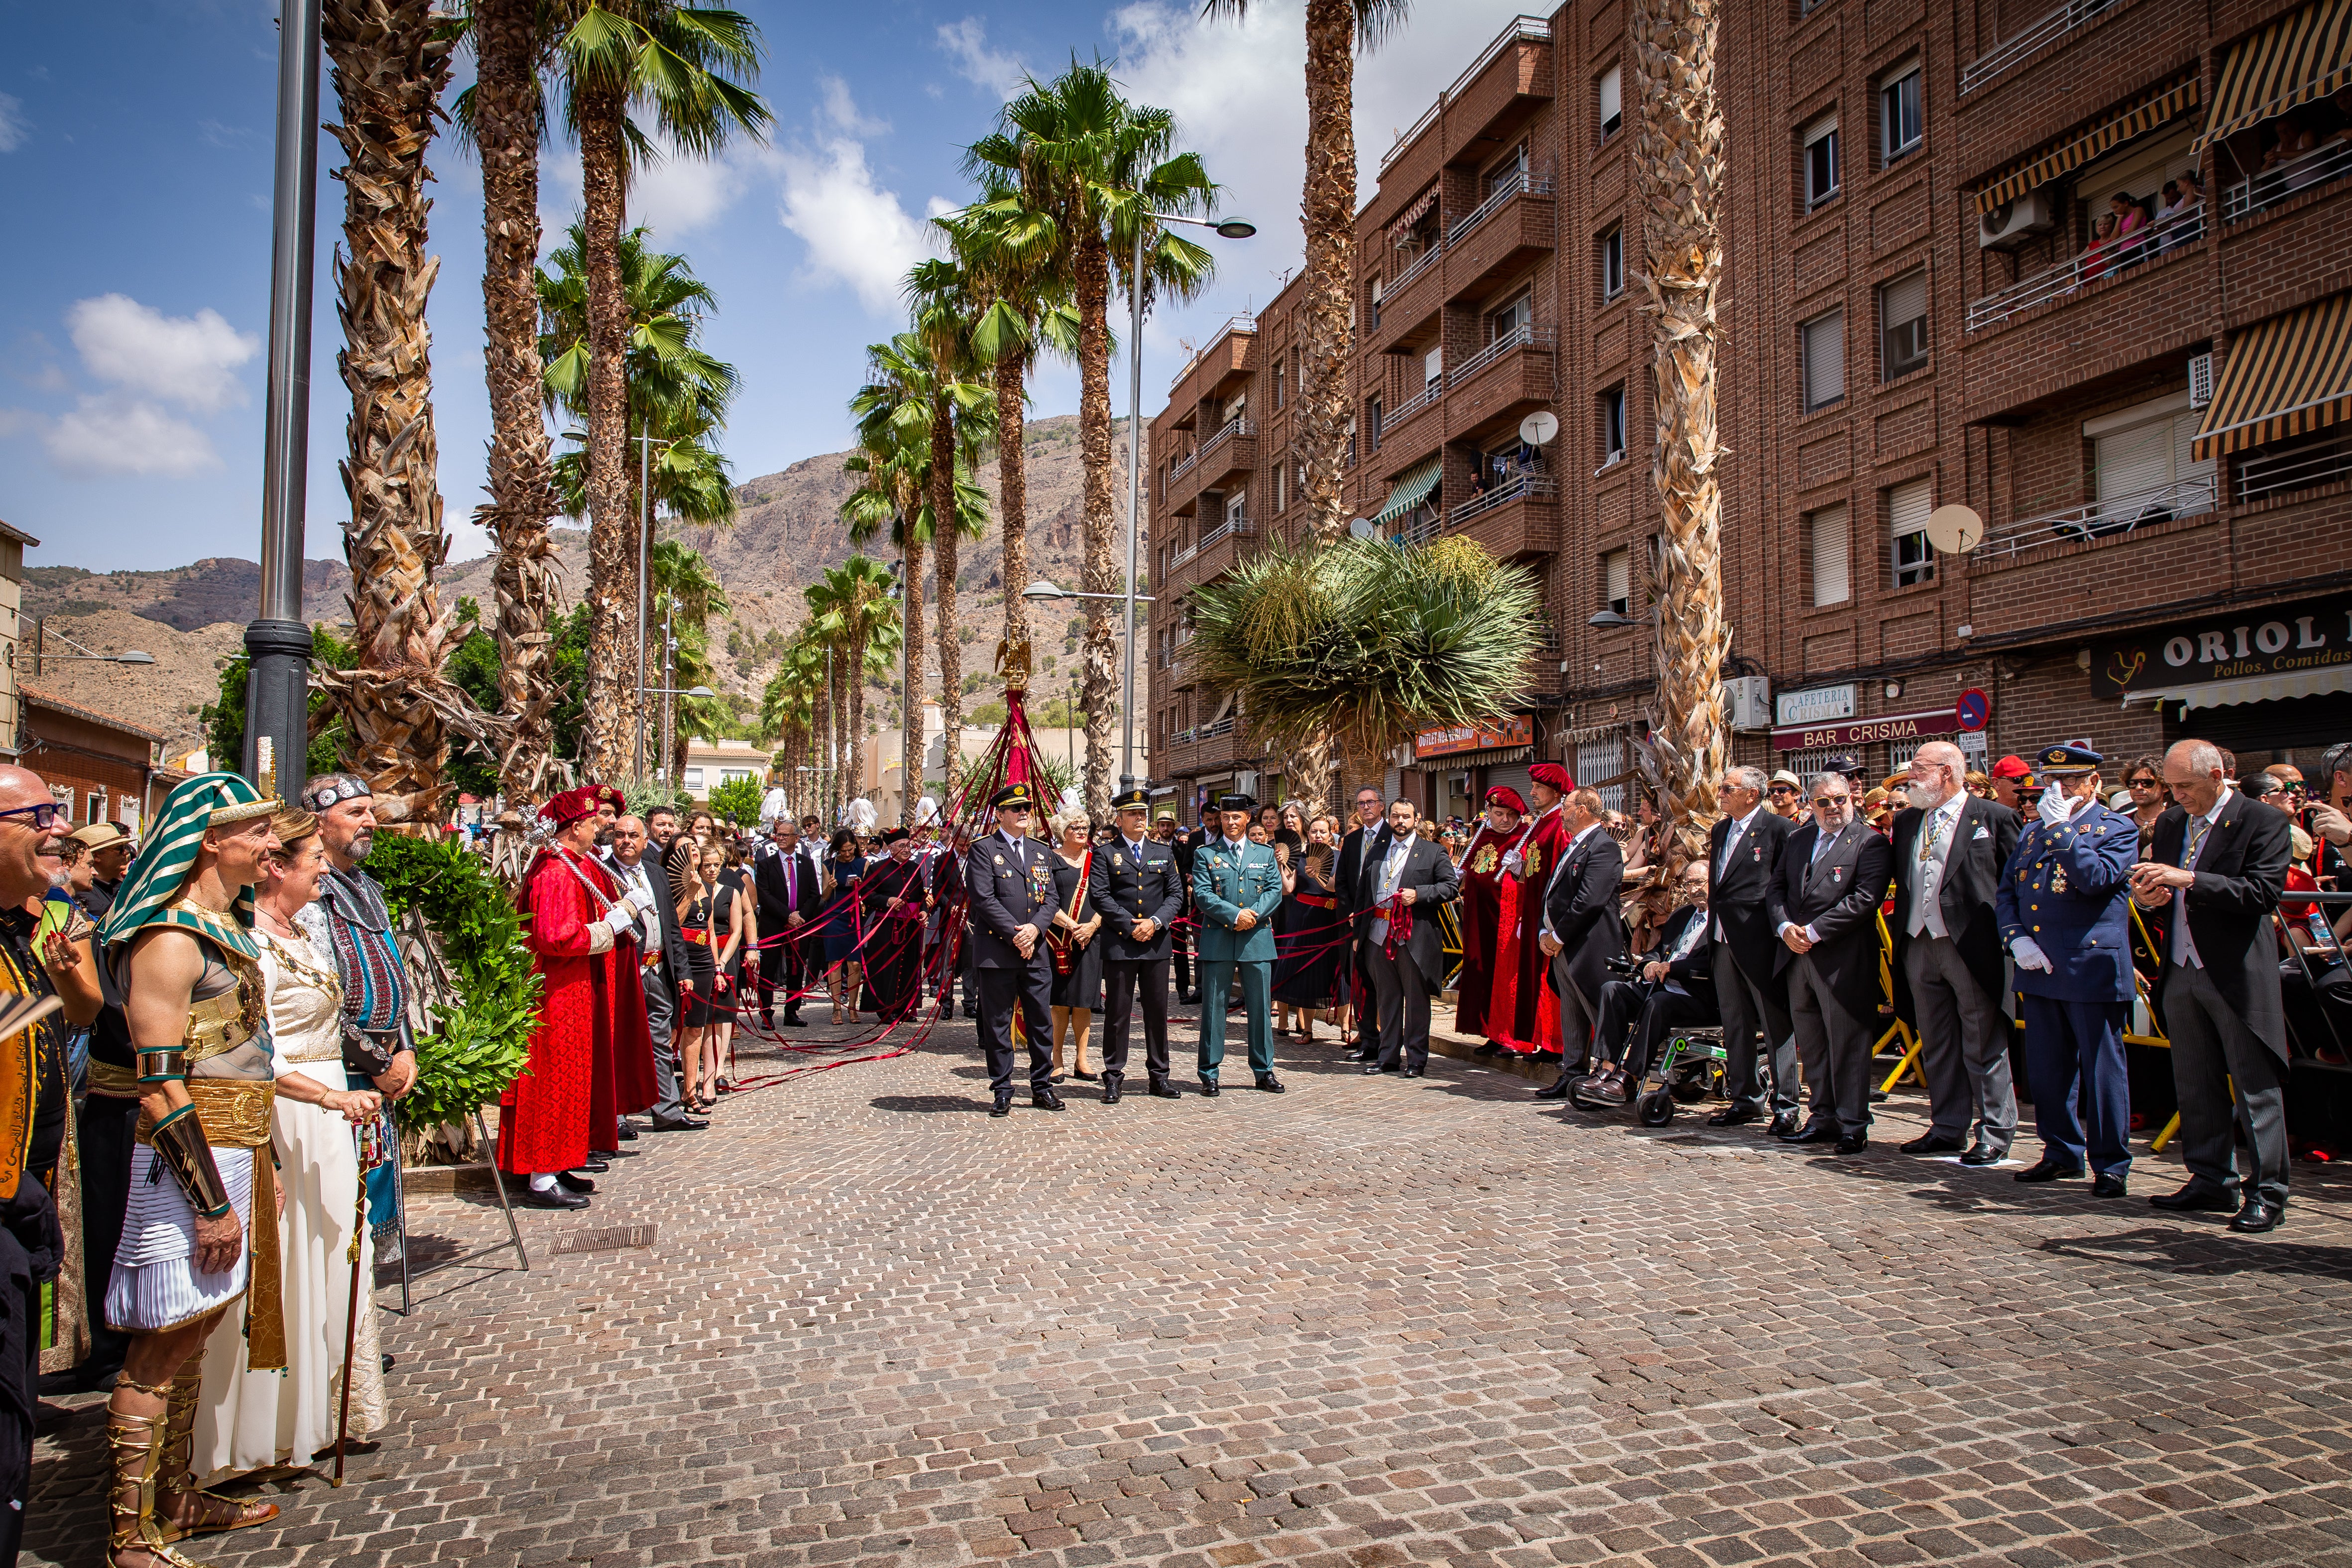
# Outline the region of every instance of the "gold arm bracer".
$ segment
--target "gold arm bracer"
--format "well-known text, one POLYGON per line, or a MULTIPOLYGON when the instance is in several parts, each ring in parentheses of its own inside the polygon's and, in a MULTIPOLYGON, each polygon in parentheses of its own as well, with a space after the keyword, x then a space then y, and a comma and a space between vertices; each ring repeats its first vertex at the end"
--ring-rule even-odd
POLYGON ((231 1211, 232 1205, 193 1105, 168 1113, 155 1127, 151 1139, 154 1155, 170 1172, 186 1194, 199 1215, 214 1219, 231 1211))

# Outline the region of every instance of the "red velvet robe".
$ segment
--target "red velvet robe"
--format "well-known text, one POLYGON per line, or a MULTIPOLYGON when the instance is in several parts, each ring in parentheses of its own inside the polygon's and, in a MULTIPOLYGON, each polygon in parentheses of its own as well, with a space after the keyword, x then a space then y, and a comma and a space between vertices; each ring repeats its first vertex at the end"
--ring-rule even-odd
POLYGON ((1541 950, 1542 902, 1552 873, 1569 841, 1559 811, 1556 805, 1538 818, 1520 848, 1523 863, 1519 874, 1498 879, 1498 938, 1486 1033, 1512 1051, 1524 1054, 1561 1049, 1557 999, 1542 980, 1548 962, 1541 950))
MULTIPOLYGON (((610 1031, 597 1039, 596 1067, 588 1121, 592 1151, 612 1152, 619 1149, 618 1116, 649 1110, 659 1100, 653 1065, 648 1007, 644 997, 638 945, 622 931, 614 952, 603 957, 609 966, 608 996, 614 1015, 610 1031)), ((582 868, 604 900, 617 900, 622 890, 617 880, 601 862, 585 860, 582 868)), ((591 900, 591 908, 604 907, 591 900)))
POLYGON ((1503 878, 1499 867, 1500 856, 1520 837, 1520 829, 1498 836, 1483 819, 1465 851, 1459 875, 1462 963, 1456 982, 1457 1005, 1456 1032, 1493 1039, 1496 1034, 1489 1026, 1490 1001, 1496 976, 1503 878))
MULTIPOLYGON (((592 955, 587 926, 602 918, 602 909, 553 850, 542 850, 526 875, 518 900, 541 988, 540 1018, 524 1070, 500 1097, 500 1127, 497 1151, 499 1170, 517 1174, 560 1172, 585 1163, 597 1126, 591 1120, 602 1098, 607 1149, 617 1143, 613 1120, 615 1065, 641 1053, 650 1078, 650 1046, 641 986, 629 965, 616 963, 614 951, 592 955), (634 997, 629 1013, 619 1012, 623 1001, 634 997)), ((599 868, 581 858, 568 858, 592 879, 610 888, 599 868)))

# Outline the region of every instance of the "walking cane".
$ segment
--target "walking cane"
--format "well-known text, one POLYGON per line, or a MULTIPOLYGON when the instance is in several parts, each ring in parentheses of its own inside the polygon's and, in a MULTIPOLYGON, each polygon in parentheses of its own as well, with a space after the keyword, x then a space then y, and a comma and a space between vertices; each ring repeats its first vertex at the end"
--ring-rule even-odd
POLYGON ((346 1255, 351 1275, 346 1321, 346 1342, 333 1475, 330 1484, 338 1489, 343 1482, 345 1454, 356 1343, 356 1320, 359 1292, 359 1265, 366 1222, 367 1167, 364 1162, 364 1139, 355 1131, 355 1146, 362 1155, 358 1173, 352 1236, 346 1255))

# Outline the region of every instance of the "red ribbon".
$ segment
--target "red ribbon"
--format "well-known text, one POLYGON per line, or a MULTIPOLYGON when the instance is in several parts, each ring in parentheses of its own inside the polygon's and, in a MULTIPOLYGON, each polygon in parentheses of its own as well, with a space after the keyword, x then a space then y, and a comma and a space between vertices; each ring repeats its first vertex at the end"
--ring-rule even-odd
POLYGON ((1400 890, 1385 902, 1385 917, 1389 922, 1387 934, 1383 945, 1384 955, 1393 961, 1398 955, 1400 949, 1409 942, 1412 931, 1412 906, 1404 900, 1403 891, 1400 890))

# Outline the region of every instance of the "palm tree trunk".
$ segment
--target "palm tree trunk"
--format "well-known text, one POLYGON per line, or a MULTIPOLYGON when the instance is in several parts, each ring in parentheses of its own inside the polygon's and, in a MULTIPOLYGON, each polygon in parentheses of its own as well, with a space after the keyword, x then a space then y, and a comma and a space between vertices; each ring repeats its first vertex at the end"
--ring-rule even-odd
POLYGON ((1352 74, 1355 43, 1355 0, 1307 0, 1306 85, 1308 121, 1302 208, 1305 241, 1299 421, 1307 470, 1304 493, 1308 521, 1319 542, 1328 544, 1344 536, 1348 521, 1344 475, 1349 361, 1352 352, 1352 307, 1357 160, 1352 127, 1352 74))
POLYGON ((551 675, 550 651, 558 586, 548 521, 557 510, 544 417, 534 270, 539 248, 537 71, 541 47, 532 0, 477 0, 473 12, 478 69, 474 115, 484 186, 486 373, 493 428, 488 457, 488 501, 474 514, 497 548, 493 579, 501 714, 512 726, 511 741, 500 752, 500 792, 528 819, 534 805, 567 780, 553 753, 552 710, 559 696, 551 675))
MULTIPOLYGON (((1076 295, 1080 319, 1079 360, 1081 374, 1080 428, 1083 473, 1084 585, 1087 592, 1107 595, 1113 593, 1112 413, 1109 384, 1108 312, 1109 268, 1108 251, 1098 233, 1081 235, 1076 259, 1076 295)), ((1086 724, 1085 801, 1090 816, 1107 820, 1111 792, 1109 742, 1115 652, 1109 600, 1090 598, 1087 603, 1087 631, 1084 645, 1086 724)))
POLYGON ((864 734, 863 728, 866 649, 862 647, 853 650, 855 673, 847 687, 848 723, 847 773, 852 795, 863 794, 864 734))
POLYGON ((1706 825, 1717 816, 1712 789, 1728 758, 1720 669, 1729 647, 1720 579, 1720 492, 1717 479, 1716 297, 1723 263, 1724 125, 1714 79, 1718 26, 1717 0, 1636 0, 1633 60, 1641 112, 1633 162, 1645 217, 1646 287, 1651 298, 1657 437, 1653 473, 1664 518, 1656 570, 1658 713, 1654 741, 1665 795, 1675 816, 1706 825))
POLYGON ((832 770, 832 810, 837 822, 853 793, 847 763, 847 711, 849 674, 845 668, 846 647, 837 644, 834 650, 834 673, 828 698, 829 764, 832 770))
MULTIPOLYGON (((935 524, 932 541, 936 560, 939 646, 937 660, 941 682, 941 709, 947 734, 960 738, 962 725, 961 653, 957 623, 957 575, 961 561, 955 500, 956 463, 952 414, 945 398, 933 399, 931 431, 931 489, 935 524)), ((951 790, 961 773, 961 745, 951 745, 945 757, 946 786, 951 790)))
POLYGON ((425 155, 450 68, 448 41, 439 37, 428 0, 329 0, 320 20, 344 123, 329 127, 346 155, 344 246, 335 269, 337 309, 346 341, 337 364, 352 399, 344 475, 352 510, 344 538, 359 667, 326 684, 344 717, 354 767, 374 788, 382 819, 437 829, 450 715, 470 708, 443 674, 449 628, 433 578, 447 552, 437 486, 426 302, 439 263, 425 254, 429 207, 425 155))
POLYGON ((1031 625, 1023 593, 1029 582, 1025 529, 1025 458, 1024 431, 1026 350, 1008 350, 994 365, 999 454, 1004 640, 1016 646, 1031 640, 1031 625))
POLYGON ((609 782, 626 773, 635 696, 625 667, 633 635, 627 628, 634 608, 635 530, 628 512, 627 417, 625 360, 628 320, 618 252, 625 213, 624 103, 617 91, 589 86, 577 94, 582 152, 589 353, 587 395, 590 627, 583 744, 585 770, 594 779, 609 782))
MULTIPOLYGON (((923 720, 925 665, 922 590, 922 545, 909 537, 905 540, 901 608, 903 633, 902 754, 903 807, 910 822, 914 800, 923 794, 925 729, 923 720)), ((902 522, 902 534, 912 535, 912 519, 902 522)))

